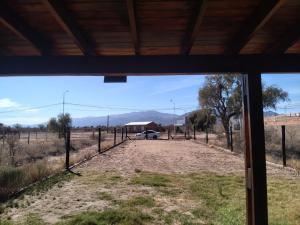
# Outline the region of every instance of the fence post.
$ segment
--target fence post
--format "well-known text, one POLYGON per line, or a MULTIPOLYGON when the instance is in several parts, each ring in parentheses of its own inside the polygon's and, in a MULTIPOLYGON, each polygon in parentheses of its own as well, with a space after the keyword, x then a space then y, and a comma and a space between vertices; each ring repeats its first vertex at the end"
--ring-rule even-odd
POLYGON ((285 132, 285 125, 283 125, 281 126, 282 136, 282 152, 283 162, 283 166, 286 167, 286 146, 285 141, 286 143, 285 132))
POLYGON ((208 128, 206 126, 206 144, 208 144, 208 128))
POLYGON ((128 134, 127 127, 125 127, 125 137, 127 140, 128 134))
POLYGON ((124 131, 122 126, 121 130, 122 134, 122 140, 121 138, 122 142, 124 138, 124 131))
POLYGON ((170 128, 168 128, 168 141, 170 138, 170 128))
POLYGON ((101 127, 99 127, 98 132, 98 151, 100 154, 101 150, 101 127))
POLYGON ((196 140, 196 129, 194 124, 193 128, 194 134, 194 140, 196 140))
POLYGON ((116 128, 114 128, 114 145, 116 145, 116 128))
POLYGON ((27 141, 29 146, 30 142, 30 130, 28 133, 28 140, 27 141))
POLYGON ((229 127, 230 137, 230 149, 232 153, 233 151, 233 137, 232 126, 229 127))
POLYGON ((65 167, 67 171, 69 169, 70 157, 70 129, 67 129, 65 142, 66 154, 66 158, 65 167))
POLYGON ((147 141, 148 139, 148 129, 146 127, 146 136, 145 137, 147 141))

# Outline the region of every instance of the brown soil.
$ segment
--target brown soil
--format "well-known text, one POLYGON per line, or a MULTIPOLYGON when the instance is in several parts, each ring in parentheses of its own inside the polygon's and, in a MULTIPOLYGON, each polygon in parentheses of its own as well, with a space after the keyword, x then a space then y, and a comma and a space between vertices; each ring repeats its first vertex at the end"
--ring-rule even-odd
MULTIPOLYGON (((220 151, 192 141, 165 141, 161 140, 153 141, 139 140, 141 141, 129 141, 101 155, 96 157, 77 168, 74 171, 81 174, 70 181, 61 185, 57 185, 45 193, 42 193, 35 196, 25 196, 25 198, 19 201, 19 207, 10 209, 5 213, 4 217, 10 217, 14 220, 20 220, 30 213, 35 213, 39 215, 46 221, 50 223, 55 223, 65 216, 73 215, 79 212, 87 210, 102 210, 109 207, 108 202, 98 197, 101 192, 108 192, 112 195, 114 199, 127 199, 138 194, 151 193, 155 191, 149 187, 136 187, 128 184, 133 175, 138 171, 145 171, 168 174, 208 171, 223 174, 227 173, 244 174, 244 163, 242 159, 229 153, 220 151), (113 174, 120 182, 115 182, 110 178, 113 174)), ((186 201, 175 201, 171 202, 163 199, 156 199, 167 207, 176 208, 183 208, 194 207, 186 201)), ((268 170, 269 174, 288 175, 291 173, 276 167, 268 166, 268 170)))

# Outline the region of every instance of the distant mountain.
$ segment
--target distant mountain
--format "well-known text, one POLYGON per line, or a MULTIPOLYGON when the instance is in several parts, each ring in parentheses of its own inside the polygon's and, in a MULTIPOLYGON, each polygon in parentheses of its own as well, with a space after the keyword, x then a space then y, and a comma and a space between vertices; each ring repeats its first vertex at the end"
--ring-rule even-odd
POLYGON ((278 113, 271 111, 265 111, 264 113, 264 117, 268 117, 280 115, 278 113))
MULTIPOLYGON (((109 118, 109 122, 110 126, 123 125, 130 122, 152 121, 158 124, 167 125, 173 124, 175 119, 176 121, 180 121, 184 119, 185 115, 177 115, 155 111, 142 111, 138 112, 134 112, 115 115, 110 115, 109 118)), ((100 117, 92 117, 74 118, 72 123, 74 127, 93 126, 100 126, 98 125, 106 126, 107 122, 107 116, 102 116, 100 117)))

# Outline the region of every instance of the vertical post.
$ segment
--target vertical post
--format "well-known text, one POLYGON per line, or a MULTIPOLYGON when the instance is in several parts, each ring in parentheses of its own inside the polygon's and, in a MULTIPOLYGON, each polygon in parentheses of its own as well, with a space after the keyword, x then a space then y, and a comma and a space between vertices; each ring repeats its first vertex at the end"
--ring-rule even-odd
POLYGON ((125 137, 127 140, 128 134, 127 127, 125 127, 125 137))
POLYGON ((148 139, 148 129, 146 127, 146 131, 145 129, 146 133, 145 137, 147 141, 148 139))
POLYGON ((232 153, 233 151, 233 135, 232 126, 229 127, 230 135, 230 149, 232 153))
POLYGON ((101 127, 99 127, 98 132, 98 151, 100 154, 101 150, 101 127))
POLYGON ((194 140, 196 140, 196 129, 194 124, 193 128, 194 136, 194 140))
POLYGON ((116 145, 116 128, 114 128, 114 145, 116 145))
POLYGON ((27 141, 29 146, 30 142, 30 131, 28 131, 28 140, 27 141))
POLYGON ((120 135, 122 135, 121 139, 123 142, 124 136, 124 131, 122 126, 121 131, 122 134, 120 135))
POLYGON ((268 225, 267 193, 266 168, 265 148, 264 129, 262 95, 262 90, 261 77, 260 73, 253 72, 243 76, 243 106, 244 122, 245 144, 245 164, 246 186, 246 195, 247 217, 247 225, 268 225))
POLYGON ((65 167, 67 171, 69 169, 69 165, 70 161, 69 162, 70 156, 70 129, 67 129, 65 142, 66 154, 66 158, 65 167))
POLYGON ((286 143, 285 132, 285 125, 283 125, 282 127, 281 125, 282 137, 282 152, 283 162, 283 166, 286 167, 286 146, 285 141, 286 143))
POLYGON ((208 127, 206 125, 206 144, 208 144, 208 127))
POLYGON ((170 138, 170 128, 168 126, 168 141, 170 138))

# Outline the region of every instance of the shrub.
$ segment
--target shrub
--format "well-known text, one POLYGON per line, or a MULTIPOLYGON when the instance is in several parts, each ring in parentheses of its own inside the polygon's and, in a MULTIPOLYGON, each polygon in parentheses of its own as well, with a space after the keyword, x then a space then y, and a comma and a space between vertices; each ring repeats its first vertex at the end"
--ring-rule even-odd
POLYGON ((5 167, 4 168, 0 168, 0 200, 4 200, 8 198, 10 194, 11 194, 17 191, 18 190, 25 184, 26 180, 26 176, 23 170, 19 169, 20 168, 5 167))

